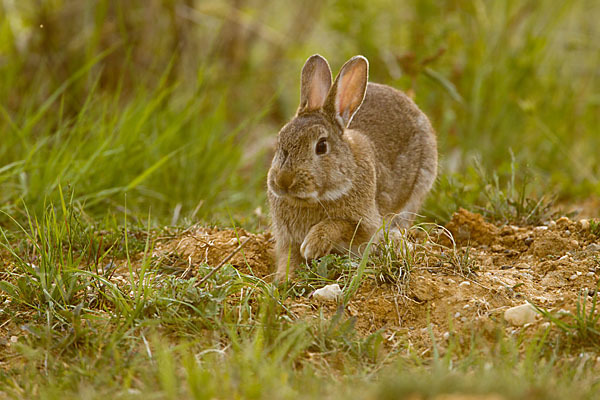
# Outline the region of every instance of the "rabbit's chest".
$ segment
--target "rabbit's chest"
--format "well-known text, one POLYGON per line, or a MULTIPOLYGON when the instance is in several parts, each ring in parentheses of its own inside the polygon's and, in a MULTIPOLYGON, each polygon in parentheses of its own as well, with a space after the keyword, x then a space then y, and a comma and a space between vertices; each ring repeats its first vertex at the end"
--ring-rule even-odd
POLYGON ((322 209, 317 208, 299 207, 291 205, 286 205, 279 208, 279 212, 274 215, 278 228, 290 238, 292 242, 301 243, 304 239, 312 227, 321 221, 329 217, 322 209))

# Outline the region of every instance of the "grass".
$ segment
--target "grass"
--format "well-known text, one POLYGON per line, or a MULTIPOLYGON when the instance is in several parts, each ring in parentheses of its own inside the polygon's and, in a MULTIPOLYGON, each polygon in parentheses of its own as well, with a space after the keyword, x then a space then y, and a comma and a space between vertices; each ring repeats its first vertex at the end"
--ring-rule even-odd
MULTIPOLYGON (((354 318, 336 309, 320 308, 313 321, 300 318, 290 304, 329 282, 340 282, 347 306, 366 283, 406 290, 415 268, 437 268, 469 278, 477 269, 469 247, 448 246, 431 251, 432 239, 459 206, 479 211, 498 224, 539 224, 552 214, 551 199, 567 202, 600 195, 597 128, 600 124, 598 3, 592 0, 567 1, 558 6, 533 1, 407 1, 400 4, 386 0, 279 3, 254 0, 194 2, 189 0, 116 2, 63 0, 50 2, 0 1, 0 286, 0 397, 15 398, 315 398, 399 398, 413 394, 427 399, 445 393, 503 394, 507 398, 594 398, 600 388, 591 366, 596 358, 572 356, 597 352, 597 295, 581 297, 578 308, 568 316, 546 316, 560 333, 523 338, 494 331, 494 341, 475 331, 464 342, 434 343, 430 352, 420 353, 399 331, 392 342, 384 331, 363 333, 354 318), (370 61, 370 80, 393 85, 409 93, 430 118, 439 135, 440 177, 424 208, 425 221, 411 231, 415 244, 398 250, 389 237, 362 257, 329 255, 302 270, 294 285, 278 287, 226 264, 198 288, 197 281, 215 266, 194 264, 195 277, 182 257, 163 259, 152 254, 157 238, 199 222, 264 230, 268 226, 264 182, 276 131, 292 116, 297 106, 300 67, 306 58, 317 51, 329 59, 334 71, 353 54, 364 54, 370 61)), ((600 236, 598 220, 590 220, 591 233, 600 236)))
MULTIPOLYGON (((474 334, 468 340, 441 345, 434 340, 434 352, 421 355, 401 340, 392 345, 381 330, 364 336, 356 329, 356 319, 338 310, 330 313, 323 307, 319 319, 298 319, 288 300, 308 296, 307 289, 337 280, 343 285, 344 304, 350 304, 359 287, 367 280, 377 280, 381 273, 375 266, 383 256, 385 260, 393 250, 392 243, 361 258, 329 256, 317 261, 313 269, 300 269, 296 286, 283 290, 251 275, 244 275, 228 264, 221 268, 200 287, 195 284, 213 268, 204 264, 198 267, 197 277, 187 278, 166 272, 153 262, 152 249, 157 233, 147 229, 145 239, 135 239, 135 230, 123 232, 124 251, 113 244, 103 250, 97 231, 80 229, 73 201, 64 201, 64 208, 48 206, 41 220, 31 216, 27 226, 22 227, 23 243, 18 243, 3 229, 4 264, 0 298, 3 309, 0 324, 13 335, 5 339, 0 380, 3 395, 9 398, 95 398, 108 395, 123 398, 155 397, 160 398, 306 398, 329 396, 397 398, 410 393, 431 396, 447 393, 501 393, 508 398, 561 398, 566 392, 577 398, 592 398, 597 391, 597 377, 586 366, 592 359, 558 357, 560 349, 584 349, 597 340, 596 293, 588 306, 584 297, 571 322, 548 317, 568 336, 558 342, 542 332, 533 339, 505 335, 499 326, 491 344, 474 334), (119 267, 107 269, 107 259, 119 267), (564 371, 580 370, 576 377, 564 371)), ((412 249, 411 257, 402 260, 410 268, 420 268, 427 250, 427 239, 412 249)), ((411 270, 405 270, 394 284, 407 284, 411 270)), ((452 249, 447 247, 448 257, 455 257, 462 266, 466 255, 451 256, 452 249)))

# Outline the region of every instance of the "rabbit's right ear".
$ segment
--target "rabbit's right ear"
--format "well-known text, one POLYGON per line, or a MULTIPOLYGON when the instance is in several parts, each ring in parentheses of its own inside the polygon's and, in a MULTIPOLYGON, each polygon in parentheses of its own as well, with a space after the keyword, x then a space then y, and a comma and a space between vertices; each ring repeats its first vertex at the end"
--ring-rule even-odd
POLYGON ((332 116, 338 122, 343 130, 348 127, 353 117, 360 107, 365 97, 368 79, 368 71, 369 67, 367 59, 362 56, 355 56, 345 63, 341 69, 334 83, 323 107, 326 113, 332 116))
POLYGON ((315 110, 321 108, 326 98, 331 86, 332 80, 330 67, 326 59, 319 55, 315 54, 307 59, 301 73, 301 99, 300 106, 298 110, 298 114, 302 112, 315 110))

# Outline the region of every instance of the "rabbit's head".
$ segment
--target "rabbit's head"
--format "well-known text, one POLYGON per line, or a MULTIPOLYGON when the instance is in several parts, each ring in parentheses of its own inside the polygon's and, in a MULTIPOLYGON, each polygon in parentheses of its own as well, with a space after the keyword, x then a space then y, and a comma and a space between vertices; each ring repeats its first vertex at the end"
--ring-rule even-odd
POLYGON ((327 61, 319 55, 313 55, 306 62, 301 73, 301 103, 295 117, 279 131, 277 148, 268 176, 269 191, 276 197, 282 197, 292 201, 314 203, 322 201, 333 201, 345 195, 353 186, 356 163, 348 142, 349 138, 344 133, 364 99, 368 77, 368 61, 363 57, 358 56, 351 59, 342 67, 332 86, 331 81, 331 72, 327 61))

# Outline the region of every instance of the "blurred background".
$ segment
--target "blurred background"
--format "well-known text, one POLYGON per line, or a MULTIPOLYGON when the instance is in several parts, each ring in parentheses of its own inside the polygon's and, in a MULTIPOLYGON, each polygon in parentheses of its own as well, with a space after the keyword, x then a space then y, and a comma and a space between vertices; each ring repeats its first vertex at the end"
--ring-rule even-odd
POLYGON ((600 23, 600 2, 592 0, 554 2, 531 0, 405 0, 338 0, 291 2, 259 0, 92 0, 0 0, 0 208, 15 218, 38 213, 62 196, 75 204, 90 221, 128 211, 128 216, 163 224, 183 224, 199 221, 266 227, 265 178, 278 128, 292 117, 299 101, 299 72, 307 56, 318 52, 328 59, 335 73, 348 57, 361 53, 370 60, 370 80, 390 84, 410 94, 431 120, 439 136, 440 177, 422 212, 426 219, 443 223, 458 206, 470 207, 498 220, 528 222, 556 200, 561 204, 577 204, 600 195, 600 23))

